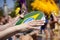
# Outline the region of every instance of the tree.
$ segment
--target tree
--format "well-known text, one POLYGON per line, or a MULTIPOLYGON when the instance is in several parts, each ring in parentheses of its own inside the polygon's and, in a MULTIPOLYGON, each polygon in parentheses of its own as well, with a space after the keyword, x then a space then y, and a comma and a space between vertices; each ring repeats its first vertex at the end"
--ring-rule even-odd
POLYGON ((10 13, 12 14, 8 14, 13 18, 14 17, 16 17, 15 11, 14 10, 10 13))
POLYGON ((4 0, 4 3, 6 3, 6 0, 4 0))
POLYGON ((26 0, 27 6, 27 8, 29 12, 32 11, 31 3, 35 0, 26 0))
POLYGON ((17 0, 13 0, 15 4, 14 5, 14 10, 10 13, 12 14, 8 14, 12 17, 15 17, 16 15, 15 11, 16 9, 19 5, 18 1, 17 0))
POLYGON ((3 16, 3 10, 1 6, 0 9, 0 16, 3 16))

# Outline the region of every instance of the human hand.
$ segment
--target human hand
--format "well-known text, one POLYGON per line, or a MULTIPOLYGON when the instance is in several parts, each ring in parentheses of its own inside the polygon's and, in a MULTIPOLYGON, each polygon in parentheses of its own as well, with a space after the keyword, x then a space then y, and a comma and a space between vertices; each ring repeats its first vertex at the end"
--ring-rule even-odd
POLYGON ((55 16, 54 11, 52 14, 54 21, 57 21, 57 16, 55 16))
POLYGON ((34 27, 44 25, 44 21, 42 20, 34 20, 28 23, 27 24, 34 27))
POLYGON ((20 40, 33 40, 33 38, 29 35, 21 35, 20 40))
POLYGON ((33 20, 33 21, 26 23, 22 24, 16 27, 20 30, 21 28, 21 30, 25 30, 27 27, 27 29, 31 29, 31 28, 40 26, 44 25, 44 21, 42 20, 33 20))
POLYGON ((20 18, 24 18, 24 14, 22 14, 21 13, 20 18))

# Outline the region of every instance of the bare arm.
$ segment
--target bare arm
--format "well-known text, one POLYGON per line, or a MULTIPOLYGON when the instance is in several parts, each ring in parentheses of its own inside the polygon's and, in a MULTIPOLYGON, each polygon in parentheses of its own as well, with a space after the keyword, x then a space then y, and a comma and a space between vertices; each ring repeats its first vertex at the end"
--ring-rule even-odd
POLYGON ((3 38, 5 39, 12 36, 13 35, 17 33, 19 32, 17 31, 21 31, 29 27, 32 27, 27 24, 22 24, 20 25, 19 25, 12 27, 9 28, 4 30, 5 31, 0 31, 0 39, 4 39, 3 38))
POLYGON ((15 34, 19 31, 27 28, 31 28, 31 27, 44 25, 44 21, 43 24, 41 20, 34 20, 36 21, 32 21, 26 24, 23 24, 12 27, 9 28, 4 30, 5 31, 0 31, 0 39, 5 38, 7 38, 15 34))
POLYGON ((15 19, 5 25, 0 26, 0 31, 2 31, 10 27, 14 26, 19 19, 19 16, 15 17, 17 18, 13 18, 15 19))
POLYGON ((53 12, 52 14, 54 21, 57 21, 57 18, 53 12))
POLYGON ((11 27, 5 30, 0 32, 0 39, 4 38, 7 38, 15 34, 24 27, 21 27, 24 25, 17 25, 19 26, 11 27), (5 36, 6 36, 7 37, 5 37, 5 36))
POLYGON ((13 25, 13 27, 16 23, 20 18, 20 16, 18 16, 12 20, 11 23, 13 25))

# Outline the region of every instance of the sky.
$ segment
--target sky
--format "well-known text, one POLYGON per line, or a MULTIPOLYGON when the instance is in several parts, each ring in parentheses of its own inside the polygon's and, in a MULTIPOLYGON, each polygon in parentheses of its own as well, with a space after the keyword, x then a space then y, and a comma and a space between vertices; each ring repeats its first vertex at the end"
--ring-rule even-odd
MULTIPOLYGON (((13 8, 14 6, 14 1, 12 0, 6 0, 8 8, 13 8)), ((0 0, 0 7, 3 7, 4 1, 2 0, 0 0)))

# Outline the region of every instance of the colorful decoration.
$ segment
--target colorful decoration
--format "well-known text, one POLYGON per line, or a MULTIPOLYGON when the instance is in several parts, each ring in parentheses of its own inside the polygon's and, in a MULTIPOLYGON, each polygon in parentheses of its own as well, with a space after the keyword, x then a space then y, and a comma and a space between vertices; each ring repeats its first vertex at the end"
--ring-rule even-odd
POLYGON ((55 3, 54 0, 35 0, 32 4, 31 2, 31 6, 34 8, 31 9, 35 10, 34 9, 41 11, 42 11, 48 15, 52 14, 50 13, 54 11, 56 16, 57 16, 59 9, 55 3))
POLYGON ((19 15, 20 7, 16 8, 15 12, 17 16, 19 15))
POLYGON ((21 6, 21 10, 22 12, 25 8, 25 12, 27 9, 26 4, 26 0, 20 0, 21 6), (22 11, 22 9, 23 9, 23 10, 22 11))
POLYGON ((25 10, 27 10, 26 5, 26 0, 17 0, 16 3, 17 5, 15 9, 15 13, 17 16, 20 15, 24 10, 26 14, 27 11, 25 10))
POLYGON ((26 3, 26 0, 20 0, 21 3, 26 3))
POLYGON ((33 20, 38 20, 36 19, 41 20, 45 20, 45 18, 44 13, 43 13, 39 11, 34 11, 30 13, 29 13, 24 16, 24 19, 21 19, 15 24, 18 25, 22 23, 27 23, 33 20))

